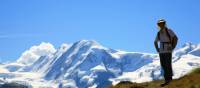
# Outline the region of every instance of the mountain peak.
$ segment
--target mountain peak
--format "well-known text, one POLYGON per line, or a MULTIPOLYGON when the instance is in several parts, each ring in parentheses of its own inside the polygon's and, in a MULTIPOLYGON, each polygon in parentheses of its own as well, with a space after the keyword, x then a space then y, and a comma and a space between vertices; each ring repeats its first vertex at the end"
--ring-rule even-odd
POLYGON ((62 43, 64 44, 60 44, 62 45, 57 49, 60 51, 65 51, 72 45, 70 44, 62 43))
POLYGON ((94 40, 81 40, 76 42, 72 45, 75 45, 81 47, 88 46, 94 48, 105 48, 103 46, 94 40))
POLYGON ((80 40, 75 43, 83 43, 96 44, 100 44, 94 40, 86 40, 82 39, 84 40, 80 40))

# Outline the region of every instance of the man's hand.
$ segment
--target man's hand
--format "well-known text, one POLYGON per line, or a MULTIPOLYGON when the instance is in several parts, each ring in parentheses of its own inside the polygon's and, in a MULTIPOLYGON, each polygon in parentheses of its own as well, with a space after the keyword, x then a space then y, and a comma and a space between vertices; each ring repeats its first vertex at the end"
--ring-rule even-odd
POLYGON ((158 53, 161 51, 159 49, 155 49, 157 50, 157 54, 158 53))
POLYGON ((158 47, 158 41, 154 41, 154 45, 156 49, 156 50, 159 54, 160 51, 158 47))

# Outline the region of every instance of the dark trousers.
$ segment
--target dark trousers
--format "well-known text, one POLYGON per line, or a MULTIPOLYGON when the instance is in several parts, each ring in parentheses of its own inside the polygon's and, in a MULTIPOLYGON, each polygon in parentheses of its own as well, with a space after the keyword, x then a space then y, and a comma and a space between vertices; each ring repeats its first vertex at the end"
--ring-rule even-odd
POLYGON ((172 80, 173 73, 172 68, 172 53, 160 53, 159 56, 160 56, 160 60, 161 66, 164 72, 164 75, 165 81, 172 80))

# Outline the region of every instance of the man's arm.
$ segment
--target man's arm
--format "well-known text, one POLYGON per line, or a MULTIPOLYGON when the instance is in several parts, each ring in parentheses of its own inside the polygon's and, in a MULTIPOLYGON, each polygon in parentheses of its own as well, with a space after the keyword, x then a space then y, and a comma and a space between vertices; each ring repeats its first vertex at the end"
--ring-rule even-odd
POLYGON ((154 45, 156 49, 157 52, 159 52, 158 43, 158 41, 154 41, 154 45))
POLYGON ((154 46, 155 46, 157 52, 159 52, 158 43, 159 39, 158 41, 158 33, 154 42, 154 46))
POLYGON ((175 35, 173 38, 173 44, 172 42, 173 51, 175 49, 178 41, 178 37, 175 35))

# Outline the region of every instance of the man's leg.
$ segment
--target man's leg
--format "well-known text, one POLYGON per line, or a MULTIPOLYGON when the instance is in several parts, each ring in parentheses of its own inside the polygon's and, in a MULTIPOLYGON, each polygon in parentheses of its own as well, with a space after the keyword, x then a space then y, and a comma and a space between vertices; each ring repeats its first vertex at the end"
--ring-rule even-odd
POLYGON ((165 62, 167 63, 165 63, 166 65, 165 69, 166 67, 166 73, 165 71, 166 75, 166 80, 171 81, 172 79, 173 74, 172 65, 172 53, 166 53, 166 58, 165 62))
POLYGON ((160 60, 161 68, 163 69, 164 73, 164 79, 166 80, 167 75, 166 72, 166 60, 165 62, 166 58, 166 54, 164 53, 160 53, 159 56, 160 56, 160 60))
POLYGON ((161 53, 160 55, 159 53, 161 66, 164 72, 165 83, 160 86, 164 86, 168 84, 172 79, 172 74, 173 76, 172 71, 172 62, 171 64, 172 60, 171 62, 172 58, 171 59, 172 55, 171 53, 161 53))

